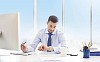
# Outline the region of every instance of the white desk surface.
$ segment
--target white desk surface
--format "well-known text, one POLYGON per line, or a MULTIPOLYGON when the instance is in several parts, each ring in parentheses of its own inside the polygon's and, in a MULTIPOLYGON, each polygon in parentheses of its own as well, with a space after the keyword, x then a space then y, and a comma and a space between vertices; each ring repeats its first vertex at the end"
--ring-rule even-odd
MULTIPOLYGON (((16 53, 16 51, 4 50, 0 49, 0 62, 99 62, 100 60, 100 56, 90 56, 90 58, 86 59, 85 60, 82 56, 82 53, 79 53, 78 56, 67 56, 66 54, 66 57, 61 57, 60 54, 55 54, 51 53, 49 54, 45 54, 41 53, 41 54, 36 53, 32 53, 32 55, 24 56, 26 55, 13 55, 9 53, 13 52, 16 53)), ((18 53, 19 53, 19 52, 18 51, 18 53)))

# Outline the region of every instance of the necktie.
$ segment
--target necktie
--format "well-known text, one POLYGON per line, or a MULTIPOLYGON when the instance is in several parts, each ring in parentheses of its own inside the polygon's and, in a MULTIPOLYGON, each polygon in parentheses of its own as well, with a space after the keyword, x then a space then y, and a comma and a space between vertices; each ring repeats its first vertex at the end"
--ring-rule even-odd
POLYGON ((47 46, 51 46, 51 37, 52 33, 48 33, 48 41, 47 46))

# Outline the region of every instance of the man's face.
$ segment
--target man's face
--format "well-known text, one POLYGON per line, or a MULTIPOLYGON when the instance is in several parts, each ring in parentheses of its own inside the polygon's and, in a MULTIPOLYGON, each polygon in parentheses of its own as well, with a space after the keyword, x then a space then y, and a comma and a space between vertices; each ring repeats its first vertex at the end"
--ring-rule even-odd
POLYGON ((52 23, 54 22, 50 21, 47 23, 47 28, 49 33, 53 33, 56 27, 57 23, 52 23))

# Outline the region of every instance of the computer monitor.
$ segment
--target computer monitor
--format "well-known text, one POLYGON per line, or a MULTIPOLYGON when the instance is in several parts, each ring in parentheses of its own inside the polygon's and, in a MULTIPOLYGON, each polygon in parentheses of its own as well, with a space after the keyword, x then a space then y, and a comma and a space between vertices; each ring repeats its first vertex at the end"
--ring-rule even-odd
POLYGON ((4 49, 13 50, 19 50, 19 24, 20 20, 19 17, 19 13, 12 13, 10 14, 4 14, 0 15, 0 49, 4 49))

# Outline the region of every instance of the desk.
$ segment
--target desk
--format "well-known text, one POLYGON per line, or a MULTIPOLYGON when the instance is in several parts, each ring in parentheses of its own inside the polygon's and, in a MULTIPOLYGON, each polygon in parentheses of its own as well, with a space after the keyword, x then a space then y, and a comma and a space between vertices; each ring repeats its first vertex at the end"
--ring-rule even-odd
MULTIPOLYGON (((5 50, 2 51, 5 52, 1 55, 0 56, 0 62, 99 62, 100 60, 100 56, 92 56, 88 59, 86 59, 82 58, 82 53, 79 53, 78 56, 71 56, 61 57, 60 54, 50 54, 52 53, 48 54, 44 54, 32 53, 32 55, 25 56, 21 55, 12 55, 8 53, 12 52, 16 52, 15 51, 5 50), (2 55, 5 53, 6 51, 6 55, 2 55)), ((0 51, 1 53, 1 49, 0 51)))

